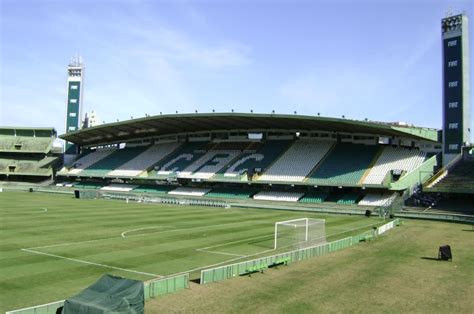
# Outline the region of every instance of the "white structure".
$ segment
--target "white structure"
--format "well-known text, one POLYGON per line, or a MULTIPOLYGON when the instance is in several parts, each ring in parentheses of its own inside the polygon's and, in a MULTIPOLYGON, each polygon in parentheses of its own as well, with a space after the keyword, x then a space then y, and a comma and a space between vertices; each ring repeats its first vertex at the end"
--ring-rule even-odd
POLYGON ((246 155, 241 158, 235 162, 232 166, 228 168, 224 174, 225 177, 236 177, 240 175, 249 170, 247 168, 243 168, 238 171, 236 171, 237 168, 249 160, 259 161, 263 160, 264 156, 263 154, 258 153, 254 153, 252 154, 246 155))
POLYGON ((151 146, 147 149, 132 159, 107 174, 107 176, 112 177, 124 176, 131 177, 136 177, 144 171, 167 156, 174 151, 180 146, 180 143, 174 142, 173 143, 157 144, 151 146))
POLYGON ((70 174, 77 174, 90 166, 106 157, 112 153, 117 149, 114 148, 102 148, 88 154, 79 159, 73 163, 72 167, 68 170, 64 168, 60 171, 62 172, 66 172, 70 174))
POLYGON ((108 191, 127 192, 131 191, 139 186, 137 185, 118 184, 110 184, 110 185, 102 187, 101 190, 108 191))
POLYGON ((396 193, 389 194, 369 193, 363 199, 359 201, 358 205, 371 206, 376 206, 387 207, 391 205, 395 199, 396 197, 396 193))
POLYGON ((334 144, 334 142, 324 141, 317 141, 297 140, 258 180, 268 181, 302 182, 311 171, 323 158, 334 144))
POLYGON ((300 218, 291 220, 276 222, 275 224, 274 239, 274 249, 304 244, 304 243, 314 245, 326 242, 325 219, 300 218))
POLYGON ((238 151, 217 151, 211 150, 198 159, 190 165, 178 175, 178 177, 187 178, 193 178, 208 179, 215 175, 215 174, 227 164, 239 155, 241 153, 238 151))
POLYGON ((304 196, 304 193, 290 192, 267 191, 262 191, 253 196, 253 199, 258 200, 278 201, 293 202, 298 202, 299 199, 304 196))
POLYGON ((101 124, 102 124, 99 117, 95 111, 93 110, 90 112, 85 114, 84 120, 83 123, 82 122, 84 128, 86 128, 100 125, 101 124))
POLYGON ((176 195, 195 196, 203 196, 209 192, 211 191, 211 189, 201 188, 181 187, 178 188, 169 192, 168 193, 168 194, 172 195, 176 195))
POLYGON ((398 170, 405 171, 408 173, 414 170, 424 162, 427 154, 417 149, 411 149, 400 147, 396 147, 387 146, 383 151, 363 181, 364 184, 382 184, 387 174, 392 170, 398 170))

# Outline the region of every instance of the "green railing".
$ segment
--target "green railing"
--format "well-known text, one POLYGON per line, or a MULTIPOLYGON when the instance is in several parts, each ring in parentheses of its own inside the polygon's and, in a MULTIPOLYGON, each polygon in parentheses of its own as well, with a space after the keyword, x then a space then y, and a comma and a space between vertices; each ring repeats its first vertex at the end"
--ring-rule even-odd
MULTIPOLYGON (((163 278, 144 282, 144 294, 145 300, 151 298, 159 296, 176 292, 184 289, 189 288, 189 274, 186 273, 181 275, 163 278)), ((64 305, 65 300, 50 303, 16 310, 6 312, 6 314, 55 314, 57 309, 64 305)))
POLYGON ((65 301, 66 300, 60 300, 62 301, 58 301, 46 304, 30 307, 11 311, 7 311, 6 314, 55 314, 57 309, 63 306, 65 301))
POLYGON ((257 270, 262 271, 267 268, 281 264, 286 264, 307 259, 312 257, 319 256, 348 247, 352 245, 352 237, 342 239, 313 247, 279 254, 233 264, 218 267, 201 271, 201 275, 200 284, 206 284, 212 282, 228 279, 238 276, 251 273, 257 270))
POLYGON ((414 212, 399 212, 394 215, 397 217, 407 218, 420 219, 433 220, 449 222, 463 223, 474 224, 474 216, 469 215, 455 214, 430 213, 414 212))
POLYGON ((349 247, 360 242, 371 239, 377 235, 387 231, 400 223, 398 218, 374 230, 367 231, 358 235, 311 247, 292 251, 242 262, 206 269, 201 271, 200 282, 202 284, 229 279, 238 276, 252 273, 258 271, 262 271, 270 267, 282 264, 286 264, 304 260, 313 257, 321 256, 333 252, 349 247), (383 232, 378 231, 383 229, 383 232))
POLYGON ((149 281, 144 283, 144 288, 145 300, 151 298, 167 294, 173 293, 177 291, 189 288, 189 274, 186 273, 181 275, 170 277, 149 281))

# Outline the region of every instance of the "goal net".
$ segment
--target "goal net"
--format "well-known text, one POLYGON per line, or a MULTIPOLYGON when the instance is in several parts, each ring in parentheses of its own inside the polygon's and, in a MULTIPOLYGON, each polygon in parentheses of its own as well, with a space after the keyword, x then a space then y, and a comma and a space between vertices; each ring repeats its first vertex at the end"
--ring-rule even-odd
POLYGON ((277 222, 275 224, 274 245, 274 249, 299 245, 314 245, 326 242, 325 219, 301 218, 297 219, 277 222))

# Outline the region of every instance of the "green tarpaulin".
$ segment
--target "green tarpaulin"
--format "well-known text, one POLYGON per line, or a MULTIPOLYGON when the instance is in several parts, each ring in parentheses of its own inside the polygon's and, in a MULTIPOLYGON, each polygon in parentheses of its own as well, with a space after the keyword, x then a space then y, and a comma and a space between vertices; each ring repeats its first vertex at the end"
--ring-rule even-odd
POLYGON ((144 287, 143 282, 110 275, 104 275, 95 283, 78 294, 65 301, 62 313, 66 314, 77 313, 89 314, 116 313, 144 313, 144 287))

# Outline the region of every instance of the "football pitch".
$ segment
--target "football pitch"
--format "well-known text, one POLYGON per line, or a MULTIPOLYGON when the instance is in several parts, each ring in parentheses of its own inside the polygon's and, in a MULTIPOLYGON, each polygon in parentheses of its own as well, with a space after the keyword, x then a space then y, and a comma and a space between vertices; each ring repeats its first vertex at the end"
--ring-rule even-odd
POLYGON ((143 281, 185 272, 190 273, 192 279, 198 277, 201 269, 294 249, 290 247, 274 250, 274 222, 306 217, 326 220, 326 240, 331 241, 363 232, 383 223, 382 219, 357 216, 327 215, 304 212, 262 209, 208 207, 134 203, 110 200, 92 200, 74 199, 69 195, 16 192, 0 192, 1 236, 0 279, 0 312, 52 302, 72 296, 94 282, 103 274, 108 273, 143 281))

